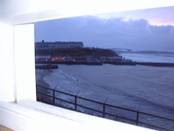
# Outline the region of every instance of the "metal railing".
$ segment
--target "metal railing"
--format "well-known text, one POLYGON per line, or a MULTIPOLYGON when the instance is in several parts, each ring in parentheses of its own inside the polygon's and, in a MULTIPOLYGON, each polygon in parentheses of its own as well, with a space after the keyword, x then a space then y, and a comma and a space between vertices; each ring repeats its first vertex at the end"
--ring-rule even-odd
POLYGON ((134 124, 141 126, 148 127, 154 129, 158 129, 167 131, 171 131, 174 127, 174 120, 172 119, 167 118, 148 113, 143 112, 118 106, 113 105, 86 98, 69 93, 52 89, 46 87, 42 87, 38 85, 37 86, 37 100, 40 101, 57 106, 65 108, 76 111, 90 114, 110 119, 124 122, 134 124))

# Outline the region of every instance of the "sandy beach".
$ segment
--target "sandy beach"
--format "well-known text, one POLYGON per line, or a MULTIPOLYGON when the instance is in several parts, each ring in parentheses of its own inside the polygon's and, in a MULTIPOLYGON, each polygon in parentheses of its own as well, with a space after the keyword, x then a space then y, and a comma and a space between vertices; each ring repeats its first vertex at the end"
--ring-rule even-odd
POLYGON ((102 102, 106 102, 111 104, 124 107, 138 110, 159 115, 168 117, 169 118, 174 118, 174 103, 173 105, 174 98, 173 93, 174 95, 174 77, 173 79, 174 69, 172 68, 149 67, 145 66, 119 66, 109 65, 97 66, 75 65, 59 65, 59 69, 50 71, 40 70, 37 71, 37 81, 42 81, 48 84, 50 88, 52 88, 74 94, 88 98, 98 100, 102 102))

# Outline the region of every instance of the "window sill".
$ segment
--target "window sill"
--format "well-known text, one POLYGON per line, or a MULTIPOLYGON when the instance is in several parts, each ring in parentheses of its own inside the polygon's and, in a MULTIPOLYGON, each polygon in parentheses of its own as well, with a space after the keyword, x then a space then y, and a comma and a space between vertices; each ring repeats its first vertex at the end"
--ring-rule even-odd
POLYGON ((129 129, 140 131, 148 131, 149 129, 144 128, 131 125, 123 123, 105 119, 77 112, 72 111, 65 109, 38 102, 27 100, 23 101, 20 101, 18 104, 14 103, 10 103, 0 102, 0 117, 0 124, 15 130, 20 131, 42 130, 43 131, 52 130, 52 131, 60 129, 65 130, 70 130, 72 129, 77 131, 86 130, 108 130, 112 131, 119 130, 131 130, 129 129))

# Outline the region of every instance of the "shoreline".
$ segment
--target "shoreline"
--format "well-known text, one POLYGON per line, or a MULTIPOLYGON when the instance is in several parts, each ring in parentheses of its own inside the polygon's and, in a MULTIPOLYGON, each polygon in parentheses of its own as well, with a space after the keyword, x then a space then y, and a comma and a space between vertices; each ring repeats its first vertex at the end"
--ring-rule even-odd
POLYGON ((137 66, 138 65, 150 66, 159 67, 174 67, 174 63, 169 63, 155 62, 135 62, 137 66))
POLYGON ((126 65, 131 66, 141 65, 146 66, 161 67, 174 67, 174 63, 160 62, 139 62, 133 61, 129 62, 125 61, 127 62, 111 62, 97 63, 81 62, 44 62, 38 63, 44 65, 49 64, 49 66, 45 66, 42 68, 36 68, 39 69, 54 69, 58 68, 58 64, 63 65, 92 65, 90 66, 95 65, 102 65, 106 64, 117 65, 124 65, 122 66, 126 65))
POLYGON ((50 86, 44 79, 44 77, 50 75, 48 74, 53 73, 49 70, 47 70, 43 69, 45 70, 36 69, 36 85, 43 86, 41 87, 46 87, 50 88, 50 86))

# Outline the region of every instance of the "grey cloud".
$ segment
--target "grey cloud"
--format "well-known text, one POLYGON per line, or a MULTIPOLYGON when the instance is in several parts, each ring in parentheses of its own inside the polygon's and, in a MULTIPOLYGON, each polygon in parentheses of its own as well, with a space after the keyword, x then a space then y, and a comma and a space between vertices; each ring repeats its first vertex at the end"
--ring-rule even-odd
POLYGON ((50 41, 82 41, 88 46, 94 46, 108 48, 128 48, 136 50, 174 50, 174 26, 154 26, 150 25, 147 21, 142 19, 140 20, 133 20, 125 21, 121 18, 117 18, 104 20, 94 17, 87 16, 89 17, 80 17, 65 19, 50 21, 37 23, 35 26, 36 37, 36 41, 41 41, 42 39, 50 41))

